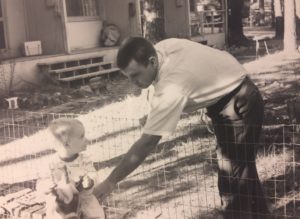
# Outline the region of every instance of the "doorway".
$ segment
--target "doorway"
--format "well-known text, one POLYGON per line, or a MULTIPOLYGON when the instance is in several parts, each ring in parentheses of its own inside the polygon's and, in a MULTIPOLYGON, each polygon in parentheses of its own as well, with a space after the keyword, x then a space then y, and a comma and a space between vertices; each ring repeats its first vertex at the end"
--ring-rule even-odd
POLYGON ((160 0, 142 0, 140 1, 141 13, 141 17, 142 33, 143 37, 144 37, 154 43, 155 43, 165 38, 165 33, 164 6, 164 1, 160 0))

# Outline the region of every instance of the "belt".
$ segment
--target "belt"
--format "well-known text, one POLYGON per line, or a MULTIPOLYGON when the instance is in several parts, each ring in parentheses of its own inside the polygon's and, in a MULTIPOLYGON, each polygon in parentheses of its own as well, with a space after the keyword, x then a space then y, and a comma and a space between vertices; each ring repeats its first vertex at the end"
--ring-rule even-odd
POLYGON ((245 83, 250 81, 250 78, 247 76, 246 76, 238 87, 237 87, 232 91, 224 96, 219 100, 215 103, 214 104, 207 107, 207 112, 208 116, 209 116, 216 113, 220 112, 224 107, 231 99, 231 98, 237 94, 245 83))

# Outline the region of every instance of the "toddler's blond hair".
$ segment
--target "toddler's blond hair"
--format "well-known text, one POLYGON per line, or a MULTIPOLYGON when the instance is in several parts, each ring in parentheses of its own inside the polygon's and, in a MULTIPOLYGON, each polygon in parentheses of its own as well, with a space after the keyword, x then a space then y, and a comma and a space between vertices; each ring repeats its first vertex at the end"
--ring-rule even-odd
POLYGON ((72 118, 60 118, 52 121, 49 125, 49 129, 51 133, 58 141, 64 145, 62 146, 68 146, 66 145, 65 145, 63 139, 65 139, 69 140, 75 133, 75 131, 77 127, 82 127, 83 129, 83 125, 79 120, 72 118))

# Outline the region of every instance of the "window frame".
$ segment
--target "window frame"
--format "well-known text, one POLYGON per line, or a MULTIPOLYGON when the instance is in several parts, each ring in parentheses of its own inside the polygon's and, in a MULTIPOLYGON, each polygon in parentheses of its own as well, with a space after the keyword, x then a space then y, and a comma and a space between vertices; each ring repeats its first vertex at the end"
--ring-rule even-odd
POLYGON ((199 12, 197 12, 189 11, 189 16, 190 22, 189 27, 190 25, 190 35, 191 37, 195 37, 209 35, 224 33, 226 34, 226 4, 225 0, 221 0, 222 5, 221 9, 214 11, 220 13, 221 17, 221 21, 215 21, 215 19, 213 15, 214 10, 206 10, 199 12), (222 25, 223 30, 219 32, 215 32, 215 27, 218 27, 215 25, 222 25), (213 19, 209 22, 205 21, 205 16, 211 13, 211 17, 213 19), (206 28, 210 28, 210 32, 206 32, 205 30, 206 28))
MULTIPOLYGON (((67 21, 69 22, 73 22, 90 21, 94 21, 101 20, 100 11, 98 7, 98 15, 94 16, 68 16, 67 11, 66 12, 67 21)), ((97 3, 98 1, 98 6, 100 5, 100 1, 99 0, 95 0, 97 3)), ((65 0, 66 8, 67 6, 67 0, 65 0)), ((80 0, 83 1, 85 0, 80 0)))
MULTIPOLYGON (((205 16, 205 14, 211 14, 212 21, 208 22, 207 21, 202 23, 203 27, 204 28, 211 28, 211 32, 209 33, 205 33, 205 31, 203 30, 204 32, 202 32, 203 35, 208 34, 212 34, 225 33, 225 15, 226 11, 224 10, 216 10, 216 12, 220 13, 221 17, 221 21, 217 21, 215 20, 215 16, 213 15, 214 11, 209 10, 205 10, 207 11, 204 11, 203 16, 205 16), (219 32, 215 32, 216 25, 222 25, 223 27, 223 31, 219 32)), ((203 19, 204 21, 204 18, 203 19)))
POLYGON ((4 23, 3 24, 4 40, 4 48, 0 48, 0 53, 6 52, 8 48, 7 34, 6 27, 6 23, 4 5, 5 7, 4 2, 3 0, 0 0, 1 7, 2 11, 1 12, 2 16, 0 18, 0 22, 4 23))

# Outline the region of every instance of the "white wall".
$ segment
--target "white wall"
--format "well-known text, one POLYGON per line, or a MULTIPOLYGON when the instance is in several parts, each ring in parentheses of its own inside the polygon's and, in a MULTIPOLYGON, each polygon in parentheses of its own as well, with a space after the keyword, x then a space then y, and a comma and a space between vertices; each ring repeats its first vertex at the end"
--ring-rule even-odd
POLYGON ((66 25, 67 31, 67 35, 69 46, 71 50, 85 49, 92 48, 100 47, 100 35, 102 27, 102 21, 100 20, 94 20, 92 21, 88 21, 68 22, 66 25))
POLYGON ((209 46, 214 46, 220 49, 223 49, 225 45, 225 33, 219 33, 215 34, 205 35, 204 37, 207 41, 209 46))

